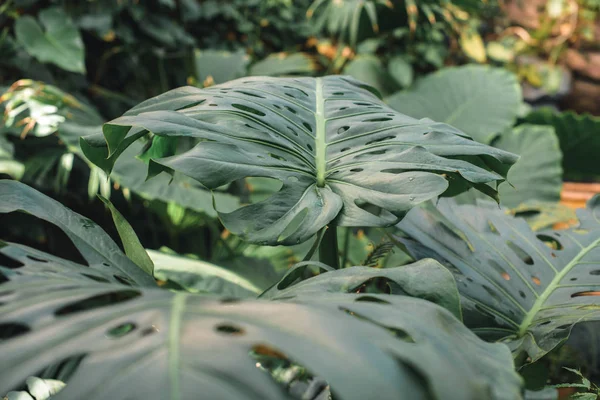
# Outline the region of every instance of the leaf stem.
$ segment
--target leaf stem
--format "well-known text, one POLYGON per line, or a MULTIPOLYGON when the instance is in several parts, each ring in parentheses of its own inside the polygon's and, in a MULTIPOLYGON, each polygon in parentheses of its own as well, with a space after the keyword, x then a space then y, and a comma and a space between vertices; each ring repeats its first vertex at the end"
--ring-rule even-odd
POLYGON ((329 225, 324 233, 321 243, 319 247, 319 261, 335 269, 340 269, 339 258, 339 253, 337 237, 337 231, 335 225, 329 225))

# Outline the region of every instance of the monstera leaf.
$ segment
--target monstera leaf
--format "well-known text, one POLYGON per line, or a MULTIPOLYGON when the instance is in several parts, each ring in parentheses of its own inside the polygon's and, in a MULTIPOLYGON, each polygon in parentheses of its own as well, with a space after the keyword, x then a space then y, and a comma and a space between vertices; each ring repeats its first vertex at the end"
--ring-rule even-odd
POLYGON ((452 127, 428 120, 417 120, 395 112, 386 106, 361 83, 348 77, 331 76, 324 78, 245 78, 205 89, 187 87, 173 90, 143 103, 104 126, 104 136, 89 136, 80 143, 89 160, 108 171, 122 152, 137 139, 152 134, 150 175, 166 170, 176 171, 192 177, 211 190, 246 177, 265 177, 278 179, 282 184, 280 191, 265 200, 228 213, 220 212, 220 217, 226 228, 249 241, 264 244, 295 244, 306 240, 332 221, 339 226, 388 226, 396 222, 414 205, 444 193, 453 195, 473 186, 493 196, 496 191, 484 183, 501 181, 517 156, 479 144, 452 127), (189 151, 171 157, 166 143, 179 135, 195 138, 200 142, 189 151))
POLYGON ((449 200, 441 200, 437 210, 433 206, 414 210, 398 225, 400 229, 418 242, 404 241, 415 257, 433 257, 446 264, 455 274, 461 295, 465 321, 475 332, 488 339, 507 341, 517 356, 523 350, 535 361, 566 339, 573 324, 582 321, 600 320, 600 197, 594 197, 585 209, 578 210, 579 226, 573 230, 532 232, 525 220, 507 215, 494 204, 466 205, 460 206, 449 200))
POLYGON ((427 259, 405 266, 383 269, 358 266, 336 270, 319 262, 302 262, 293 267, 282 280, 261 295, 260 298, 277 299, 289 299, 297 297, 306 297, 322 295, 326 293, 366 293, 373 289, 369 287, 371 283, 377 286, 373 290, 390 294, 402 294, 426 299, 439 305, 451 311, 457 318, 462 319, 459 297, 455 282, 451 274, 435 260, 427 259), (306 268, 316 267, 325 272, 305 280, 298 279, 306 268))
POLYGON ((437 399, 458 398, 518 399, 521 380, 513 370, 509 352, 505 345, 484 343, 447 311, 427 301, 401 296, 369 295, 332 295, 321 301, 314 296, 289 302, 245 301, 207 297, 158 289, 140 289, 113 283, 112 272, 93 269, 58 259, 19 245, 3 244, 0 250, 0 330, 1 334, 0 393, 21 389, 29 376, 43 375, 43 379, 52 379, 57 372, 66 384, 57 399, 197 399, 200 392, 206 399, 292 399, 264 370, 269 359, 287 360, 326 380, 338 398, 346 400, 371 398, 374 389, 380 399, 437 399), (64 365, 70 365, 70 374, 64 372, 64 365))

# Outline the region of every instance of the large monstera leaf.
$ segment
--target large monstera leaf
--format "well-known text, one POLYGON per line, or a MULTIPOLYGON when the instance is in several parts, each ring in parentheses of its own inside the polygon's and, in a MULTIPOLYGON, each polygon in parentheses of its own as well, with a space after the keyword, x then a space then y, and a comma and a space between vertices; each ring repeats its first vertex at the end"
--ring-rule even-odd
POLYGON ((520 380, 513 369, 509 350, 505 345, 485 343, 465 327, 445 309, 423 300, 400 296, 346 294, 336 296, 300 298, 293 303, 259 300, 239 301, 152 289, 139 289, 112 283, 111 273, 100 271, 88 272, 86 267, 62 261, 21 246, 8 244, 1 248, 0 285, 0 355, 0 393, 21 389, 30 375, 52 380, 51 371, 61 371, 61 365, 70 365, 73 372, 62 378, 67 384, 55 399, 196 399, 200 396, 209 399, 286 399, 292 397, 261 368, 261 358, 288 359, 328 382, 337 398, 346 400, 371 398, 375 390, 379 399, 520 399, 520 380))
POLYGON ((485 339, 506 341, 517 356, 525 352, 535 361, 548 352, 568 337, 572 325, 579 322, 600 319, 600 197, 594 197, 585 209, 576 211, 581 224, 577 228, 559 231, 551 230, 532 232, 525 220, 507 215, 494 204, 460 205, 445 199, 440 202, 437 209, 432 206, 411 211, 398 227, 416 241, 404 240, 414 257, 433 257, 446 264, 455 274, 462 300, 465 323, 485 339))
POLYGON ((484 183, 502 181, 517 156, 475 142, 455 128, 428 120, 418 120, 393 111, 370 92, 368 87, 349 77, 332 76, 323 78, 245 78, 205 89, 187 87, 176 89, 142 103, 117 119, 104 125, 104 137, 88 137, 81 143, 87 157, 109 172, 119 155, 138 138, 152 134, 150 176, 165 169, 189 175, 211 190, 247 176, 275 178, 282 183, 281 189, 268 199, 228 213, 220 212, 220 218, 229 230, 252 242, 266 244, 294 244, 306 240, 331 221, 340 226, 387 226, 396 222, 416 204, 443 194, 456 194, 473 186, 493 196, 496 191, 484 183), (200 142, 188 152, 165 157, 166 142, 180 136, 194 137, 200 142))

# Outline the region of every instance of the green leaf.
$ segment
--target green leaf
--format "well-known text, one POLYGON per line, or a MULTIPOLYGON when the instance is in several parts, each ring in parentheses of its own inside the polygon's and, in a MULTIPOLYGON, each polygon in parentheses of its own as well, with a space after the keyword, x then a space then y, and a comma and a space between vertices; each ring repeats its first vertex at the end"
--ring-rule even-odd
POLYGON ((520 85, 513 74, 504 69, 470 65, 468 66, 447 68, 419 80, 409 91, 399 92, 386 99, 387 103, 396 110, 415 118, 430 118, 436 121, 449 124, 463 131, 481 143, 490 143, 499 133, 512 126, 517 117, 522 100, 520 85))
POLYGON ((502 183, 498 188, 501 204, 512 208, 524 203, 536 201, 541 202, 555 203, 559 201, 562 187, 562 169, 561 165, 562 157, 557 138, 553 130, 549 127, 530 125, 520 125, 519 127, 503 132, 493 146, 520 155, 519 159, 508 173, 507 182, 502 183))
POLYGON ((140 242, 135 232, 129 223, 112 203, 107 199, 99 195, 98 197, 107 207, 111 213, 114 223, 123 245, 126 256, 130 259, 144 271, 153 277, 154 267, 152 260, 140 242))
POLYGON ((600 175, 600 167, 596 161, 597 154, 600 154, 600 118, 585 114, 579 115, 573 112, 557 113, 551 109, 547 108, 542 108, 534 111, 525 117, 524 121, 530 123, 553 126, 557 135, 563 155, 563 167, 565 175, 568 179, 580 179, 582 176, 596 178, 600 175))
POLYGON ((0 324, 3 328, 3 339, 0 343, 0 391, 5 392, 20 387, 25 378, 41 370, 56 370, 66 361, 77 360, 60 398, 67 400, 119 398, 168 399, 197 399, 200 392, 206 399, 283 399, 292 398, 257 362, 257 356, 288 360, 326 381, 336 395, 346 400, 365 400, 376 390, 378 399, 515 399, 520 397, 521 381, 513 368, 507 346, 482 342, 446 310, 430 302, 402 296, 330 294, 325 301, 314 297, 298 299, 294 302, 239 301, 179 293, 158 289, 134 289, 123 285, 102 283, 75 273, 85 267, 72 265, 68 280, 59 275, 11 274, 0 285, 0 295, 5 300, 0 307, 0 324))
POLYGON ((190 292, 207 292, 235 298, 245 298, 256 297, 263 291, 245 278, 220 266, 196 259, 185 257, 175 254, 169 254, 161 251, 147 250, 150 257, 154 263, 154 275, 157 279, 165 281, 171 281, 176 283, 190 292))
POLYGON ((232 212, 219 212, 220 218, 227 229, 251 242, 272 245, 304 242, 332 221, 339 226, 388 226, 395 223, 413 206, 444 193, 458 193, 471 187, 486 188, 492 196, 496 191, 482 184, 502 180, 508 166, 517 160, 513 154, 476 143, 451 126, 426 120, 417 120, 392 111, 360 83, 348 77, 331 76, 324 78, 245 78, 205 89, 187 88, 176 89, 142 103, 123 116, 104 125, 104 133, 109 153, 96 137, 82 141, 82 148, 91 161, 109 171, 116 158, 132 143, 149 132, 161 136, 187 136, 200 141, 193 149, 175 156, 151 160, 150 173, 171 170, 190 176, 209 189, 216 189, 225 184, 247 177, 265 177, 278 179, 282 184, 280 191, 264 201, 246 206, 232 212))
POLYGON ((446 269, 434 260, 423 260, 416 263, 399 267, 382 269, 359 266, 329 271, 299 282, 294 282, 302 270, 313 265, 321 265, 313 262, 301 263, 291 269, 281 281, 261 295, 262 298, 273 299, 289 299, 322 295, 326 293, 353 293, 359 291, 370 282, 378 280, 389 282, 388 287, 394 294, 402 294, 425 299, 441 306, 453 313, 458 319, 462 319, 459 296, 454 279, 446 269))
POLYGON ((67 71, 85 74, 86 70, 84 62, 84 45, 79 32, 73 22, 65 13, 61 7, 51 7, 42 10, 39 14, 39 19, 45 30, 45 32, 33 17, 26 15, 17 19, 15 23, 15 35, 17 39, 25 48, 27 52, 41 62, 47 62, 52 63, 67 71))
POLYGON ((197 80, 201 83, 205 82, 207 78, 212 77, 212 81, 217 84, 223 83, 227 81, 241 77, 246 75, 249 62, 249 57, 242 49, 234 53, 233 52, 213 50, 200 50, 196 49, 194 53, 194 60, 197 80))
POLYGON ((447 265, 451 265, 457 279, 466 324, 476 333, 489 340, 502 340, 511 347, 516 356, 525 351, 534 362, 567 339, 573 324, 600 319, 600 200, 598 195, 589 202, 587 208, 578 210, 579 226, 570 230, 533 232, 524 220, 507 215, 493 204, 467 205, 460 206, 449 200, 441 200, 437 210, 432 207, 415 209, 397 226, 417 242, 404 241, 415 258, 432 257, 447 265))
POLYGON ((313 57, 306 53, 297 52, 292 54, 284 53, 278 53, 269 55, 268 57, 253 64, 249 70, 249 75, 258 76, 275 76, 298 75, 313 75, 317 69, 317 65, 313 57))
POLYGON ((124 254, 120 250, 118 246, 97 224, 85 217, 70 210, 54 200, 31 188, 19 182, 7 180, 0 180, 0 213, 8 213, 18 211, 25 212, 56 225, 66 234, 83 257, 91 265, 98 265, 104 268, 113 268, 117 270, 120 277, 137 285, 148 286, 156 286, 153 278, 144 272, 124 254))
POLYGON ((377 56, 371 55, 360 55, 356 57, 345 67, 343 72, 348 75, 373 87, 383 95, 388 95, 399 89, 399 87, 394 80, 395 77, 384 67, 381 61, 377 56))
POLYGON ((389 73, 396 81, 402 88, 406 88, 412 84, 414 76, 414 72, 412 66, 405 56, 400 56, 398 55, 391 58, 388 64, 388 69, 389 73))

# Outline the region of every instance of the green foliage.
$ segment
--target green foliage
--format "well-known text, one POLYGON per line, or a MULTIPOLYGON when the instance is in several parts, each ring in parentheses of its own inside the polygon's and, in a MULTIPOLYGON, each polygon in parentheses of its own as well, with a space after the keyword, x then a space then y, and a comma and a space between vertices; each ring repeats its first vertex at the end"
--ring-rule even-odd
POLYGON ((595 157, 600 151, 600 118, 592 116, 588 114, 579 115, 573 112, 557 113, 550 109, 546 108, 542 108, 532 112, 524 118, 524 122, 551 126, 554 128, 559 140, 561 150, 563 154, 563 168, 568 178, 597 178, 600 174, 600 168, 595 161, 595 157))
MULTIPOLYGON (((20 201, 21 209, 58 223, 89 263, 88 267, 20 245, 1 242, 0 295, 9 301, 0 305, 0 325, 3 329, 0 347, 4 362, 0 366, 0 392, 18 388, 28 375, 60 370, 65 363, 71 366, 60 396, 69 399, 115 397, 194 399, 199 388, 211 398, 288 398, 285 389, 264 372, 270 359, 299 363, 310 374, 321 376, 331 385, 332 392, 344 399, 363 399, 371 394, 375 384, 382 399, 461 398, 472 395, 493 399, 519 398, 521 380, 512 369, 509 352, 504 345, 485 343, 470 332, 448 311, 432 303, 411 297, 370 294, 330 294, 322 298, 296 291, 293 301, 237 300, 165 291, 155 287, 138 287, 136 283, 146 284, 144 279, 126 280, 120 274, 141 272, 96 225, 87 220, 81 229, 79 216, 39 193, 19 183, 0 182, 0 204, 8 204, 0 212, 13 211, 11 204, 20 201), (108 263, 88 244, 90 240, 110 251, 108 263), (130 384, 149 376, 153 378, 144 385, 130 384), (114 377, 110 386, 103 377, 114 377), (122 371, 115 380, 115 370, 122 371), (52 329, 53 335, 42 334, 52 329), (16 311, 5 313, 6 307, 16 311)), ((426 282, 424 277, 407 270, 399 283, 417 289, 426 282)), ((444 285, 455 288, 448 274, 433 262, 429 262, 433 276, 439 272, 444 285)), ((457 296, 450 291, 438 293, 440 299, 446 295, 457 296)))
POLYGON ((500 181, 515 158, 512 154, 477 144, 449 126, 425 120, 416 120, 394 112, 383 104, 362 83, 343 77, 285 79, 247 78, 205 89, 183 88, 169 92, 141 104, 119 119, 111 121, 104 128, 105 147, 96 136, 82 140, 82 147, 88 158, 109 173, 115 161, 130 144, 150 132, 157 137, 193 137, 201 143, 187 152, 170 157, 152 158, 149 167, 150 176, 166 169, 184 173, 212 190, 248 176, 276 178, 283 184, 281 191, 266 200, 228 213, 220 212, 220 218, 227 229, 249 241, 264 244, 293 244, 305 241, 331 222, 338 226, 387 226, 395 224, 412 206, 446 192, 458 193, 472 186, 494 196, 495 191, 484 183, 500 181), (473 163, 449 158, 467 157, 473 163), (366 210, 374 206, 381 211, 366 210), (445 171, 447 179, 438 174, 445 171))
POLYGON ((542 230, 534 233, 524 220, 507 215, 493 205, 457 205, 450 200, 440 202, 437 209, 430 207, 413 210, 397 227, 417 242, 403 241, 415 258, 432 257, 447 265, 455 274, 461 296, 465 322, 472 330, 488 340, 499 340, 508 343, 516 357, 522 357, 524 351, 531 361, 536 361, 564 341, 575 323, 600 319, 598 295, 600 265, 596 256, 600 248, 600 226, 597 221, 600 210, 600 196, 591 200, 586 209, 578 210, 579 226, 565 231, 542 230))

